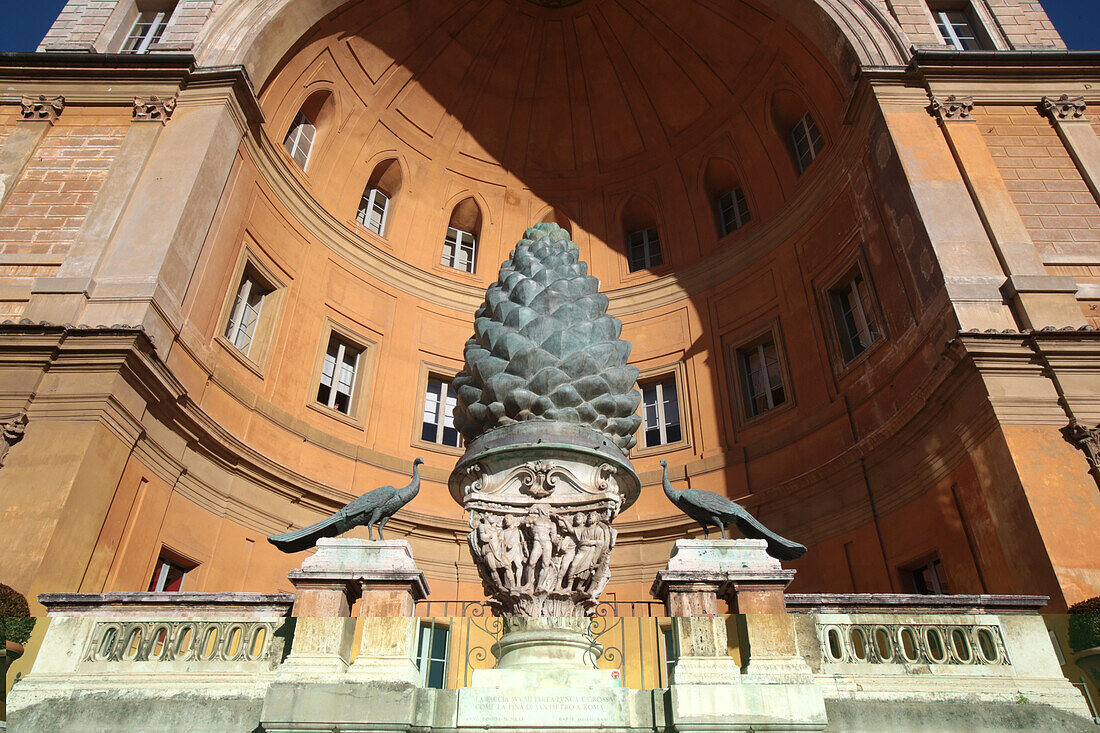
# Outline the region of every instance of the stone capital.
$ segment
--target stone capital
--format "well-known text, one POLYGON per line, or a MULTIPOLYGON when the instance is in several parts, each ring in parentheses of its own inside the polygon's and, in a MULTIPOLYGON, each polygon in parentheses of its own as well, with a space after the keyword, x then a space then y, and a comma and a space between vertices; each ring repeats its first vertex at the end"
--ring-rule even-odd
POLYGON ((159 97, 154 95, 146 97, 134 97, 133 104, 132 122, 158 122, 165 125, 170 118, 177 104, 177 97, 159 97))
POLYGON ((1066 93, 1058 97, 1044 96, 1041 101, 1040 110, 1054 121, 1085 121, 1086 105, 1084 96, 1070 96, 1066 93))
POLYGON ((20 101, 21 107, 21 121, 42 121, 53 124, 62 112, 64 108, 65 100, 63 96, 49 98, 43 95, 37 97, 29 96, 23 96, 20 101))
POLYGON ((972 96, 961 96, 951 95, 942 99, 933 95, 929 109, 941 122, 948 121, 967 121, 972 120, 971 114, 974 107, 974 100, 972 96))

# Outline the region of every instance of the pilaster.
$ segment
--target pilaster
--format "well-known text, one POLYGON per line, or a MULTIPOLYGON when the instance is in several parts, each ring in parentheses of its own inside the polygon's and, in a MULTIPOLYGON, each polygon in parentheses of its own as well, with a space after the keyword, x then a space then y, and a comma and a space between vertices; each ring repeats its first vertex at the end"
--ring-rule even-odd
POLYGON ((1044 96, 1039 107, 1050 120, 1093 195, 1100 203, 1100 138, 1087 115, 1087 109, 1084 97, 1064 94, 1056 97, 1044 96))
POLYGON ((48 98, 43 94, 36 97, 24 96, 21 100, 21 112, 19 120, 0 151, 0 210, 15 186, 40 143, 64 109, 64 97, 59 96, 48 98))

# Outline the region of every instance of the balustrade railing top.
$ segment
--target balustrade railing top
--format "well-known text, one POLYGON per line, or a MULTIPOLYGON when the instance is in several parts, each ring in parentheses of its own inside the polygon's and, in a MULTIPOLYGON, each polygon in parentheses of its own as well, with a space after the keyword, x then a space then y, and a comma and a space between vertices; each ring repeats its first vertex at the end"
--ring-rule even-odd
POLYGON ((881 613, 1014 614, 1037 614, 1049 601, 1049 596, 1025 595, 963 595, 875 594, 786 594, 785 600, 788 611, 798 613, 843 613, 848 614, 881 613))
MULTIPOLYGON (((416 615, 423 618, 478 617, 494 616, 494 611, 487 601, 479 600, 446 600, 424 599, 416 603, 416 615)), ((603 618, 613 617, 667 618, 667 611, 663 601, 645 600, 643 601, 606 601, 598 603, 594 609, 594 616, 603 618)))
POLYGON ((294 602, 294 595, 289 593, 205 593, 183 592, 114 592, 110 593, 42 593, 37 598, 50 615, 108 616, 123 618, 146 617, 248 617, 252 618, 289 616, 294 602))

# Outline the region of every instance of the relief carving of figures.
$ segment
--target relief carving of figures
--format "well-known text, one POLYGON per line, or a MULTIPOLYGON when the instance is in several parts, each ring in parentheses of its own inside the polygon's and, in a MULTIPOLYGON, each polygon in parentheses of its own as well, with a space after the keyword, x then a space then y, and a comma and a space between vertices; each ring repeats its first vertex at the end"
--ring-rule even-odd
POLYGON ((582 615, 594 606, 610 576, 608 564, 616 533, 610 526, 613 508, 583 510, 537 503, 526 508, 527 514, 520 516, 514 513, 498 515, 480 509, 471 517, 469 543, 488 593, 503 615, 582 615))

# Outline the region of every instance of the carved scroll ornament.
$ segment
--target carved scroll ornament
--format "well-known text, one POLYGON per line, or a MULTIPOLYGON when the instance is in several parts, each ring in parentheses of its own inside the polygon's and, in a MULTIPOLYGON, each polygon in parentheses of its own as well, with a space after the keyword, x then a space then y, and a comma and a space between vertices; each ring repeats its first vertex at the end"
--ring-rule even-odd
POLYGON ((974 107, 974 99, 970 96, 959 97, 954 94, 942 99, 933 95, 930 108, 940 121, 948 121, 969 120, 974 107))
POLYGON ((27 417, 26 413, 20 413, 5 420, 0 424, 0 467, 3 466, 10 448, 19 442, 23 439, 27 422, 27 417))
POLYGON ((21 105, 21 116, 23 120, 34 121, 45 121, 53 123, 63 111, 65 100, 63 96, 48 98, 43 94, 37 97, 23 96, 20 101, 21 105))
POLYGON ((1056 120, 1083 120, 1087 107, 1083 96, 1070 97, 1067 93, 1055 98, 1044 96, 1040 106, 1044 113, 1056 120))

